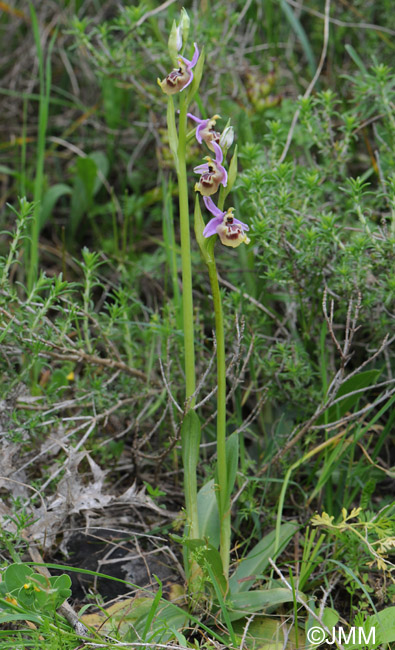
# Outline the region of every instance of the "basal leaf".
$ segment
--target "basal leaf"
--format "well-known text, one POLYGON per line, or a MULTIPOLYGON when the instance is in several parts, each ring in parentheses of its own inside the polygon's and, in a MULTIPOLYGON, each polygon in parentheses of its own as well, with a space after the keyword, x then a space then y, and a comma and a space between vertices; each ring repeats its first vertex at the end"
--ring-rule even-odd
POLYGON ((197 496, 198 504, 199 530, 201 537, 208 540, 215 548, 218 548, 220 539, 220 526, 214 479, 211 479, 200 489, 197 496))
POLYGON ((282 587, 265 590, 259 590, 232 594, 230 600, 231 606, 230 617, 232 621, 251 613, 258 613, 262 612, 269 607, 274 607, 283 603, 293 601, 293 595, 292 590, 282 587))
MULTIPOLYGON (((267 568, 269 564, 269 556, 274 560, 275 536, 275 530, 267 535, 250 551, 246 557, 241 560, 236 570, 230 579, 229 584, 232 596, 239 592, 247 592, 252 586, 256 576, 263 573, 267 568)), ((287 522, 281 526, 280 533, 280 542, 278 550, 278 554, 284 549, 298 529, 298 524, 295 522, 287 522)))

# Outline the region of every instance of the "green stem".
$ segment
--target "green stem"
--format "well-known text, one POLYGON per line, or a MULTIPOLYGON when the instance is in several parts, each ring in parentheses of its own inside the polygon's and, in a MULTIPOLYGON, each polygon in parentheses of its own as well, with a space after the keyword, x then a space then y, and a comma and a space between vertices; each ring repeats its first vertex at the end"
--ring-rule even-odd
MULTIPOLYGON (((217 349, 216 353, 217 357, 217 471, 219 495, 218 499, 220 522, 220 551, 225 577, 228 578, 229 565, 231 528, 230 523, 230 496, 228 486, 228 479, 226 449, 226 378, 225 345, 223 311, 217 271, 214 255, 210 255, 207 263, 213 299, 215 318, 216 340, 217 349)), ((211 239, 215 240, 210 245, 214 246, 216 237, 211 239)))
MULTIPOLYGON (((195 372, 194 327, 192 285, 190 227, 186 161, 187 125, 187 104, 185 95, 180 95, 180 110, 178 136, 176 131, 174 104, 171 95, 168 100, 167 118, 169 139, 169 143, 174 157, 178 180, 182 275, 182 294, 184 345, 185 382, 185 409, 187 418, 196 401, 195 394, 196 385, 195 372)), ((190 435, 182 436, 182 447, 184 466, 184 486, 186 498, 186 513, 188 525, 188 539, 199 539, 199 527, 197 501, 197 491, 196 468, 199 449, 199 443, 197 443, 197 449, 193 448, 193 461, 191 465, 191 454, 187 452, 188 446, 191 442, 190 435)), ((196 568, 193 562, 190 568, 190 587, 196 572, 196 568)))
POLYGON ((193 312, 192 279, 191 258, 190 227, 187 178, 185 154, 186 153, 187 107, 185 96, 180 95, 180 108, 178 142, 178 167, 177 172, 178 176, 180 223, 181 247, 182 275, 183 296, 182 300, 183 310, 185 365, 186 395, 186 411, 194 406, 195 400, 194 394, 196 386, 195 381, 194 323, 193 312))
POLYGON ((51 82, 51 54, 55 38, 55 33, 49 44, 46 61, 41 47, 40 32, 36 13, 32 3, 30 3, 30 11, 33 30, 39 66, 39 80, 40 88, 39 111, 39 119, 37 143, 36 174, 34 184, 34 199, 35 207, 31 227, 29 248, 28 287, 30 292, 37 279, 38 267, 38 248, 40 225, 40 215, 41 209, 40 204, 42 197, 44 182, 44 166, 46 134, 48 121, 49 105, 51 82))

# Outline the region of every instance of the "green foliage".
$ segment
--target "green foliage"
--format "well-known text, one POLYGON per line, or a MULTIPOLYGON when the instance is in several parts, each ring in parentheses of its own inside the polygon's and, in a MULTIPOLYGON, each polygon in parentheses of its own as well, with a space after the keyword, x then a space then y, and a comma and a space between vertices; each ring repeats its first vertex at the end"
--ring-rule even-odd
POLYGON ((46 614, 53 614, 58 607, 71 595, 71 580, 69 576, 65 574, 48 578, 35 572, 27 565, 19 563, 9 565, 5 571, 0 584, 0 593, 3 599, 2 604, 5 616, 7 616, 7 608, 11 605, 14 607, 19 607, 30 612, 34 612, 46 614))
MULTIPOLYGON (((393 506, 385 508, 378 514, 368 511, 362 513, 361 508, 355 508, 349 513, 343 508, 341 520, 337 523, 334 522, 334 516, 328 516, 325 512, 320 515, 315 515, 312 520, 312 525, 320 525, 326 528, 336 537, 337 541, 335 557, 342 557, 342 566, 346 568, 345 583, 348 592, 353 596, 358 592, 358 588, 362 588, 364 594, 373 593, 374 589, 368 584, 368 569, 374 566, 385 572, 390 572, 391 566, 388 557, 395 545, 395 515, 393 506), (357 518, 355 522, 350 520, 357 518)), ((360 594, 359 601, 355 608, 358 612, 362 606, 360 594)), ((368 602, 365 607, 372 603, 368 597, 368 602)))
MULTIPOLYGON (((303 630, 316 623, 293 596, 302 595, 319 614, 323 590, 330 595, 322 617, 328 623, 340 616, 351 625, 381 624, 383 643, 394 643, 388 558, 393 549, 392 458, 394 345, 380 345, 393 331, 395 226, 394 13, 388 0, 332 6, 328 51, 320 80, 309 97, 297 100, 307 89, 322 51, 322 2, 296 9, 287 2, 189 3, 190 39, 205 49, 204 73, 190 109, 203 118, 217 113, 230 117, 238 140, 224 197, 250 227, 251 246, 225 255, 216 251, 224 309, 228 366, 227 431, 232 461, 228 467, 233 522, 230 593, 225 593, 218 549, 219 531, 213 426, 215 373, 211 364, 213 313, 198 248, 207 215, 196 210, 197 236, 192 251, 198 369, 198 414, 180 430, 184 396, 177 195, 169 173, 170 145, 163 133, 166 117, 156 78, 168 73, 167 36, 178 15, 177 2, 161 10, 150 1, 108 10, 102 4, 63 1, 21 14, 4 6, 0 18, 5 47, 1 62, 3 135, 0 147, 1 203, 0 270, 0 429, 2 443, 15 447, 25 473, 20 479, 31 499, 8 496, 12 482, 1 479, 2 496, 13 512, 1 534, 3 563, 2 585, 18 605, 2 598, 2 619, 11 629, 0 630, 0 647, 72 648, 82 643, 60 626, 54 633, 54 612, 70 585, 45 580, 20 562, 28 543, 20 535, 34 524, 40 498, 54 500, 74 453, 87 453, 106 473, 104 491, 126 490, 134 480, 163 511, 180 509, 179 438, 189 436, 185 461, 191 472, 197 469, 199 540, 193 550, 204 574, 205 592, 197 617, 152 595, 130 614, 114 617, 105 632, 126 642, 167 643, 239 646, 246 629, 246 646, 283 647, 283 618, 297 616, 299 640, 287 628, 289 649, 305 643, 303 630), (293 576, 293 592, 270 571, 269 556, 293 576), (315 510, 328 512, 320 532, 305 527, 315 510), (296 109, 300 109, 287 156, 279 163, 296 109), (270 615, 247 625, 243 616, 270 609, 270 615), (343 520, 339 513, 361 507, 356 521, 343 520), (340 351, 353 330, 353 341, 344 359, 340 351), (14 630, 25 621, 35 623, 37 630, 14 630), (21 52, 35 51, 35 66, 21 52), (324 290, 327 302, 328 323, 322 311, 324 290), (195 640, 187 632, 191 620, 195 626, 195 640)), ((85 457, 73 477, 83 487, 93 480, 85 457)), ((188 140, 188 169, 192 170, 199 156, 193 137, 188 140)), ((147 533, 164 531, 143 512, 147 533)))

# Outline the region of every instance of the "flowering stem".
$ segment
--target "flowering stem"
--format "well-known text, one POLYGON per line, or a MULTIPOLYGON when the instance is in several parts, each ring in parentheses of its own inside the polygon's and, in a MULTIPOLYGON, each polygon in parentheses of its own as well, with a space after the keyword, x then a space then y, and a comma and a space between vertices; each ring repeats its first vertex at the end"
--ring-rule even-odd
MULTIPOLYGON (((195 371, 194 333, 191 257, 190 230, 187 178, 185 154, 186 154, 187 106, 185 95, 180 94, 179 130, 177 136, 173 98, 169 95, 167 115, 169 142, 174 157, 178 180, 181 248, 182 276, 182 297, 184 340, 185 388, 185 415, 181 433, 182 451, 184 470, 184 487, 188 537, 193 540, 199 538, 199 523, 198 519, 196 470, 199 452, 200 430, 200 424, 196 414, 192 411, 195 401, 194 395, 196 386, 195 371)), ((199 571, 195 562, 187 563, 185 568, 189 577, 189 585, 192 590, 194 579, 198 578, 199 571)))
MULTIPOLYGON (((182 296, 183 314, 185 379, 186 383, 185 404, 186 415, 184 419, 185 425, 193 416, 194 422, 186 436, 181 435, 184 472, 184 487, 188 537, 192 539, 199 539, 199 527, 197 493, 197 464, 199 456, 200 442, 200 423, 195 412, 191 410, 195 403, 196 376, 195 365, 192 278, 191 258, 190 227, 186 163, 187 125, 187 103, 185 95, 181 93, 180 100, 180 106, 177 157, 177 169, 179 196, 180 228, 182 272, 182 296)), ((199 591, 200 577, 201 570, 195 561, 188 560, 188 552, 186 552, 186 571, 191 592, 199 591)))
POLYGON ((182 300, 183 308, 184 342, 185 366, 186 394, 186 411, 194 406, 195 400, 193 396, 195 391, 195 365, 193 309, 190 231, 187 178, 185 155, 186 150, 187 112, 187 106, 184 95, 180 95, 179 131, 178 136, 178 167, 177 172, 178 176, 180 223, 181 247, 183 296, 182 300))
MULTIPOLYGON (((231 534, 230 519, 230 496, 228 486, 228 480, 226 450, 226 378, 225 345, 223 311, 217 271, 214 255, 212 250, 206 261, 208 269, 212 293, 215 317, 217 368, 217 475, 219 495, 218 500, 220 523, 220 553, 225 577, 228 579, 230 548, 230 538, 231 534)), ((213 237, 209 240, 209 244, 213 249, 217 237, 213 237)))

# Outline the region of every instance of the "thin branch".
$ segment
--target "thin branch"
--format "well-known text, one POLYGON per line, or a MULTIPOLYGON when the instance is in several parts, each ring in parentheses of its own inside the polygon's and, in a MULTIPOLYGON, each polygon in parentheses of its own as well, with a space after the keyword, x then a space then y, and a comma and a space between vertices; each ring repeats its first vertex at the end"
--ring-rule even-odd
MULTIPOLYGON (((307 99, 311 94, 320 75, 324 64, 327 52, 329 38, 330 8, 330 0, 326 0, 325 5, 324 28, 323 45, 320 60, 313 78, 303 96, 303 99, 307 99)), ((301 109, 300 105, 295 112, 288 134, 286 142, 278 164, 281 164, 285 159, 292 141, 293 135, 299 116, 301 109)))
POLYGON ((173 396, 171 391, 170 386, 167 380, 164 370, 161 358, 159 358, 159 363, 163 382, 170 399, 179 412, 181 413, 185 412, 183 410, 173 396))
POLYGON ((145 13, 136 23, 135 27, 138 27, 149 18, 166 9, 177 0, 166 0, 165 2, 160 5, 160 6, 145 13))
POLYGON ((310 429, 315 430, 323 429, 324 428, 328 430, 342 426, 348 422, 355 419, 368 412, 377 406, 388 398, 395 394, 395 387, 393 390, 387 391, 373 402, 360 410, 342 418, 334 422, 318 425, 310 425, 310 429))
POLYGON ((262 311, 271 318, 272 318, 278 327, 285 333, 288 338, 289 334, 288 331, 274 313, 273 313, 266 307, 261 303, 247 293, 242 291, 241 289, 232 284, 228 281, 218 275, 218 279, 220 283, 228 288, 233 291, 238 292, 246 299, 252 304, 262 311))
MULTIPOLYGON (((302 605, 305 609, 320 625, 325 631, 330 639, 332 636, 332 631, 326 626, 321 617, 317 615, 314 611, 296 591, 295 594, 291 586, 282 573, 271 558, 267 558, 270 564, 276 573, 279 577, 281 582, 293 593, 298 603, 302 605)), ((344 650, 344 646, 335 639, 334 640, 339 650, 344 650)))
MULTIPOLYGON (((329 22, 334 25, 344 27, 359 29, 371 29, 375 31, 387 33, 395 37, 395 31, 387 27, 374 24, 367 23, 361 22, 348 22, 333 18, 329 18, 329 22)), ((317 17, 325 19, 325 15, 303 4, 299 3, 294 0, 286 0, 289 4, 304 11, 309 14, 317 17)))

